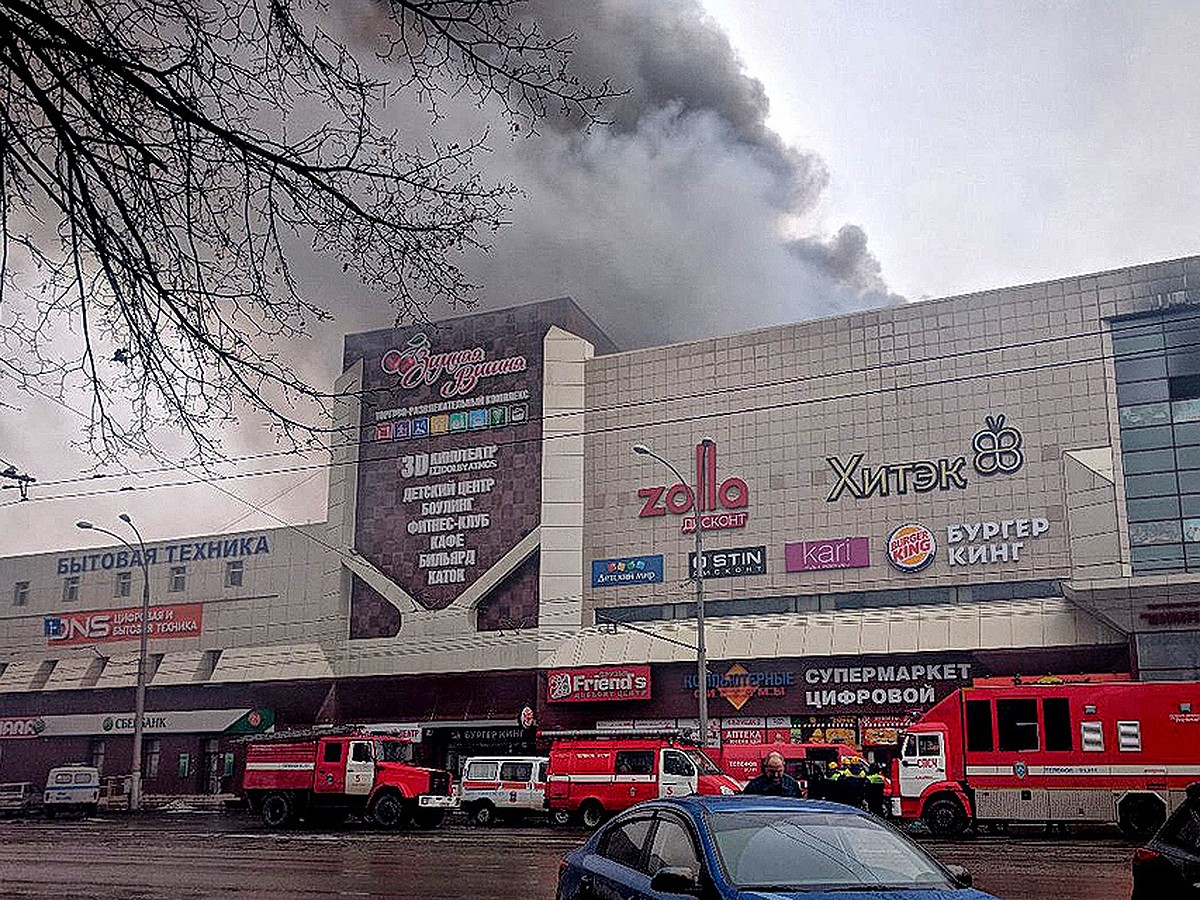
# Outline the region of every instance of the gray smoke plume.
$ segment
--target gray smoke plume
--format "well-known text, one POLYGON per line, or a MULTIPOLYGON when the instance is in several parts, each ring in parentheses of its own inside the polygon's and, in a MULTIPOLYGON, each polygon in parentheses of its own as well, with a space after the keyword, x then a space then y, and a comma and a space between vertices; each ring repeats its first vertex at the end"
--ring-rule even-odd
POLYGON ((848 224, 832 237, 815 234, 809 217, 829 179, 823 163, 815 155, 787 145, 766 124, 769 104, 762 83, 748 75, 728 39, 695 0, 603 0, 584 4, 537 0, 528 10, 549 35, 577 35, 572 63, 583 79, 608 80, 629 92, 602 110, 612 126, 581 131, 571 119, 550 118, 542 136, 497 146, 488 170, 513 179, 525 192, 513 212, 513 225, 497 236, 492 254, 470 265, 489 307, 565 293, 577 299, 622 346, 632 347, 702 337, 900 301, 889 293, 861 228, 848 224))
MULTIPOLYGON (((491 129, 490 152, 481 161, 490 180, 514 182, 523 192, 512 208, 511 225, 497 234, 486 257, 464 257, 463 264, 480 288, 483 307, 495 307, 566 294, 576 299, 621 346, 632 347, 710 336, 900 301, 887 289, 862 229, 848 224, 831 237, 818 233, 811 215, 830 177, 816 155, 788 145, 767 126, 769 103, 762 83, 748 75, 729 40, 696 0, 596 0, 586 3, 534 0, 518 9, 552 38, 574 35, 571 69, 587 83, 608 82, 627 93, 605 104, 600 114, 609 124, 585 129, 577 118, 549 115, 537 136, 505 139, 502 128, 491 129)), ((442 103, 442 126, 457 134, 480 134, 497 120, 497 110, 442 103)), ((348 13, 348 28, 367 46, 388 24, 369 0, 348 13)), ((406 116, 397 115, 396 127, 404 132, 406 116)), ((339 312, 339 328, 352 330, 339 312)))

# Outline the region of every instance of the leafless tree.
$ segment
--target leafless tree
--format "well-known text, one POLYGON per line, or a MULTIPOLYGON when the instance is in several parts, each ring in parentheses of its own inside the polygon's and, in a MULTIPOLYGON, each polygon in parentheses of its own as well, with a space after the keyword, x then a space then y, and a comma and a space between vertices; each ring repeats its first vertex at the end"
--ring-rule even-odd
POLYGON ((393 302, 398 320, 420 320, 429 303, 469 301, 473 290, 455 261, 462 250, 483 247, 489 232, 500 226, 512 185, 484 183, 475 164, 482 138, 409 147, 380 125, 379 109, 394 92, 407 92, 435 121, 440 98, 452 93, 498 104, 512 129, 533 129, 544 115, 563 113, 592 121, 609 87, 584 85, 568 73, 570 41, 545 38, 514 0, 377 0, 367 8, 376 45, 358 50, 323 26, 329 11, 322 0, 0 0, 0 322, 3 328, 0 388, 44 391, 61 400, 82 385, 90 395, 88 441, 99 460, 153 450, 155 429, 167 422, 184 430, 200 457, 216 452, 215 430, 249 405, 296 444, 310 442, 324 426, 301 411, 330 398, 298 376, 280 348, 330 313, 307 295, 294 273, 295 254, 305 243, 393 302), (380 56, 366 66, 362 53, 380 56))

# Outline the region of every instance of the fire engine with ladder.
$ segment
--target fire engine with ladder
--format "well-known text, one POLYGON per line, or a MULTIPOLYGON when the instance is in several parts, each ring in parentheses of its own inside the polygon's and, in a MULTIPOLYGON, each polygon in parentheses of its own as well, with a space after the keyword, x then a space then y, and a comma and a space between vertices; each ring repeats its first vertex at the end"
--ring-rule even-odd
POLYGON ((941 700, 907 731, 899 757, 893 761, 892 814, 906 818, 920 818, 937 835, 957 835, 973 824, 1000 829, 1011 823, 1041 823, 1050 827, 1083 822, 1116 824, 1127 837, 1142 839, 1155 831, 1184 797, 1188 785, 1200 779, 1200 684, 1179 682, 1143 683, 1100 681, 1078 683, 1041 683, 963 688, 941 700))
POLYGON ((242 789, 251 809, 259 814, 267 827, 282 828, 300 819, 319 824, 340 824, 351 813, 384 828, 395 828, 411 824, 427 829, 440 825, 447 809, 457 806, 449 772, 416 766, 408 762, 410 740, 385 729, 356 726, 342 726, 255 736, 247 747, 242 789))

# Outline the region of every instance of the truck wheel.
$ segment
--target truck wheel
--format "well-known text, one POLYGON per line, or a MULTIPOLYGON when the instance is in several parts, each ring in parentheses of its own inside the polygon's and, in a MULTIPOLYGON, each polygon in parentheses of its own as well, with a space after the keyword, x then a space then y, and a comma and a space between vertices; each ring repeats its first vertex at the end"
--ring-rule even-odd
POLYGON ((494 824, 496 818, 494 806, 490 802, 482 801, 474 806, 470 814, 470 819, 473 824, 484 827, 494 824))
POLYGON ((429 809, 419 808, 413 812, 413 821, 417 828, 423 830, 433 830, 440 826, 444 820, 446 812, 442 809, 434 808, 429 809))
POLYGON ((407 815, 402 800, 394 794, 384 794, 375 801, 371 811, 371 819, 377 825, 384 828, 392 829, 400 827, 406 821, 407 815))
POLYGON ((580 808, 580 816, 583 826, 589 830, 593 830, 599 826, 604 821, 605 813, 603 806, 598 802, 594 800, 587 800, 580 808))
POLYGON ((1166 811, 1161 801, 1157 797, 1146 795, 1135 795, 1123 798, 1118 809, 1118 828, 1124 836, 1132 840, 1143 840, 1149 838, 1161 827, 1166 817, 1166 811))
POLYGON ((293 808, 291 799, 286 793, 275 792, 265 795, 261 805, 261 817, 264 824, 270 828, 280 828, 289 824, 293 816, 293 808))
POLYGON ((934 800, 927 804, 922 814, 922 818, 929 830, 935 835, 943 837, 952 837, 960 835, 966 828, 968 823, 966 814, 960 802, 952 797, 943 797, 934 800))

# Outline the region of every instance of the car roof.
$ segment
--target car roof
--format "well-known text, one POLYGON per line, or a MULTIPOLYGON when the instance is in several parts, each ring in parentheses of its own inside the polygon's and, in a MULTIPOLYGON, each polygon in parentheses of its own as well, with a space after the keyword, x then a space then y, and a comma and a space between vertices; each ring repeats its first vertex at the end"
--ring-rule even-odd
POLYGON ((676 807, 693 813, 708 812, 712 813, 731 812, 780 812, 785 813, 808 812, 824 812, 850 816, 866 817, 870 814, 865 810, 833 802, 768 796, 739 794, 735 795, 693 795, 685 797, 665 798, 650 802, 655 805, 676 807))

